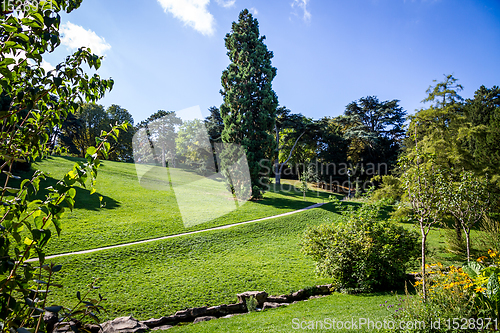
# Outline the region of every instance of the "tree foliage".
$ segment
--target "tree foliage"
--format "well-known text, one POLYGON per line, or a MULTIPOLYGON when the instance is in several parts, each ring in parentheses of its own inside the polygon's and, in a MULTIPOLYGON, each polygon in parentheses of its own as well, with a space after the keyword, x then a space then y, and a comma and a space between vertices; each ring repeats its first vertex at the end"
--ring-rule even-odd
MULTIPOLYGON (((62 124, 59 137, 62 146, 66 148, 69 152, 84 158, 87 148, 96 144, 96 140, 100 135, 102 131, 108 131, 112 126, 126 122, 133 125, 134 121, 131 114, 125 109, 119 106, 114 104, 105 110, 103 106, 95 103, 84 103, 78 108, 74 114, 70 114, 62 124)), ((121 161, 128 161, 132 159, 132 139, 134 132, 133 128, 131 127, 121 134, 118 141, 113 143, 110 149, 108 158, 112 160, 121 161)))
POLYGON ((432 227, 439 223, 439 219, 442 208, 439 187, 442 183, 442 172, 433 163, 432 156, 419 153, 418 147, 415 147, 417 153, 410 157, 402 157, 400 161, 401 167, 404 171, 401 177, 402 187, 406 192, 407 198, 412 208, 421 233, 421 262, 423 295, 425 300, 427 295, 426 276, 426 253, 427 237, 432 227))
POLYGON ((470 171, 462 171, 459 175, 458 179, 447 179, 442 181, 439 187, 442 208, 451 214, 458 221, 466 236, 467 257, 467 261, 470 262, 470 236, 471 228, 475 226, 483 217, 489 213, 490 200, 489 183, 487 178, 482 179, 476 176, 470 171))
POLYGON ((13 162, 25 163, 50 153, 52 145, 51 134, 70 114, 74 114, 81 102, 95 102, 114 85, 112 80, 103 80, 96 73, 91 77, 83 71, 82 65, 86 64, 92 69, 99 69, 102 59, 86 48, 81 48, 49 72, 41 67, 43 54, 54 50, 60 43, 60 11, 69 12, 78 7, 81 1, 49 0, 40 2, 37 7, 29 6, 22 15, 3 10, 0 19, 0 94, 2 101, 0 116, 1 135, 0 148, 2 178, 0 216, 0 316, 2 332, 34 332, 47 330, 42 319, 44 310, 62 313, 64 319, 85 308, 81 314, 93 316, 88 311, 99 311, 99 306, 90 301, 84 306, 81 302, 71 310, 61 307, 48 307, 47 297, 52 289, 58 286, 53 280, 53 274, 61 270, 61 265, 45 264, 44 247, 50 239, 54 229, 59 234, 62 228, 61 220, 66 208, 73 209, 75 202, 75 185, 90 186, 93 193, 99 164, 98 154, 101 150, 106 155, 110 148, 110 139, 117 138, 120 129, 126 129, 127 123, 105 131, 97 141, 97 148, 88 147, 84 160, 78 163, 54 186, 47 188, 48 194, 42 201, 34 197, 46 175, 36 170, 32 175, 20 177, 14 174, 13 162), (37 268, 25 260, 32 257, 38 258, 37 268))
MULTIPOLYGON (((230 61, 229 66, 223 71, 221 80, 223 88, 220 92, 224 100, 220 108, 220 113, 224 123, 224 129, 222 133, 222 141, 243 146, 246 151, 252 185, 252 196, 257 197, 261 196, 261 191, 266 185, 261 181, 263 168, 270 170, 270 160, 273 155, 275 144, 272 134, 274 128, 278 103, 277 97, 272 88, 272 81, 276 75, 276 69, 270 64, 273 54, 264 43, 265 36, 260 36, 258 22, 247 9, 240 12, 238 22, 233 22, 231 32, 225 35, 225 44, 230 61)), ((233 164, 232 154, 238 155, 230 149, 225 149, 223 160, 233 164)))
POLYGON ((175 166, 175 161, 176 149, 175 142, 177 135, 175 127, 182 124, 182 120, 176 116, 175 111, 169 111, 159 110, 145 120, 140 122, 135 129, 136 132, 141 130, 145 130, 145 135, 136 136, 134 144, 136 157, 139 158, 141 163, 156 163, 160 164, 166 168, 168 160, 170 166, 175 166))
POLYGON ((348 159, 353 163, 372 163, 376 165, 382 163, 387 164, 387 170, 391 169, 395 166, 400 149, 401 141, 405 133, 404 124, 406 112, 403 108, 399 106, 399 100, 384 101, 382 102, 375 96, 367 96, 354 101, 347 105, 343 116, 339 117, 338 121, 343 127, 344 135, 349 141, 348 159))

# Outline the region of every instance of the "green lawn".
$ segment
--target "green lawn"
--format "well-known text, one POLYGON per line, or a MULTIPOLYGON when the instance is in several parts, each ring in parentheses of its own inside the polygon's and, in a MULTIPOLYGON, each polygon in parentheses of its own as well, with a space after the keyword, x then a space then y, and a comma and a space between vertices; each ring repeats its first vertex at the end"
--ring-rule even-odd
POLYGON ((339 216, 325 209, 320 208, 284 217, 220 230, 116 249, 100 251, 95 253, 58 258, 50 260, 64 265, 57 281, 66 286, 52 298, 53 303, 70 304, 76 300, 75 295, 77 290, 83 291, 93 277, 100 277, 101 293, 108 299, 105 304, 108 311, 104 319, 131 314, 140 319, 145 319, 171 314, 184 308, 235 302, 237 293, 252 290, 263 290, 273 295, 286 293, 310 286, 328 283, 328 279, 317 277, 314 273, 314 262, 300 253, 299 240, 304 229, 308 226, 335 220, 339 216))
POLYGON ((374 332, 378 330, 366 329, 368 324, 363 324, 365 319, 374 322, 383 322, 389 314, 385 306, 379 306, 386 301, 396 305, 399 296, 391 294, 345 295, 337 293, 329 296, 297 303, 289 306, 241 315, 229 318, 222 318, 206 322, 179 326, 165 331, 170 333, 183 332, 225 332, 230 333, 235 332, 244 333, 267 332, 298 332, 310 331, 311 327, 319 328, 313 332, 344 332, 363 331, 374 332), (353 322, 357 324, 358 330, 348 329, 341 329, 347 321, 350 328, 353 322), (320 329, 322 324, 324 329, 320 329))
MULTIPOLYGON (((183 201, 184 208, 191 206, 206 220, 213 216, 222 215, 203 224, 189 219, 197 216, 188 214, 183 221, 174 192, 166 182, 161 182, 162 175, 142 178, 142 187, 139 182, 134 164, 105 161, 99 171, 95 195, 89 196, 88 189, 78 188, 77 193, 77 204, 73 213, 68 210, 63 221, 63 231, 60 238, 54 239, 47 248, 47 254, 53 254, 77 251, 153 238, 266 217, 300 209, 325 200, 329 194, 322 192, 309 191, 305 202, 302 193, 292 186, 285 188, 290 191, 267 191, 263 200, 246 202, 237 209, 226 214, 228 207, 214 201, 217 195, 206 195, 207 191, 213 193, 212 183, 202 188, 196 193, 185 193, 182 197, 188 199, 183 201), (106 206, 99 208, 99 196, 102 196, 106 206)), ((53 157, 38 163, 33 167, 50 173, 48 180, 40 186, 46 187, 52 184, 72 168, 75 158, 53 157)), ((174 170, 176 172, 183 172, 183 178, 175 177, 176 180, 180 179, 195 181, 200 177, 193 173, 174 170)), ((227 198, 226 201, 232 203, 232 198, 227 198)), ((184 213, 189 213, 189 209, 184 209, 184 213)))
MULTIPOLYGON (((328 203, 320 208, 284 217, 203 233, 82 255, 63 257, 51 260, 64 266, 56 281, 64 285, 64 289, 57 289, 51 299, 52 303, 70 306, 76 302, 76 291, 83 291, 94 276, 100 278, 100 293, 108 299, 103 303, 108 312, 101 316, 102 321, 129 314, 141 320, 172 314, 184 308, 235 302, 237 293, 252 290, 263 290, 272 295, 287 293, 313 285, 329 283, 329 279, 321 278, 314 274, 314 262, 300 253, 300 237, 307 226, 338 221, 339 216, 328 203)), ((166 182, 145 178, 140 186, 134 165, 105 161, 98 178, 97 195, 85 196, 86 189, 78 189, 80 197, 76 209, 66 216, 62 236, 51 241, 49 253, 61 253, 163 236, 270 216, 302 208, 326 199, 329 193, 309 191, 307 201, 303 201, 301 192, 266 192, 264 200, 245 203, 235 211, 209 222, 185 228, 173 191, 166 182), (98 195, 104 196, 106 208, 99 208, 98 195)), ((378 304, 394 300, 392 295, 334 295, 293 305, 289 307, 193 325, 184 325, 171 331, 204 332, 291 332, 292 319, 317 320, 332 318, 344 320, 365 317, 372 319, 383 318, 387 311, 378 304)), ((446 254, 441 230, 435 230, 429 236, 430 262, 454 263, 461 262, 459 258, 446 254)), ((73 158, 51 158, 35 166, 43 170, 50 171, 56 180, 72 167, 73 158)), ((184 179, 196 180, 198 176, 188 173, 184 179)), ((360 202, 346 202, 347 205, 360 205, 360 202)), ((415 225, 405 224, 410 229, 415 225)))

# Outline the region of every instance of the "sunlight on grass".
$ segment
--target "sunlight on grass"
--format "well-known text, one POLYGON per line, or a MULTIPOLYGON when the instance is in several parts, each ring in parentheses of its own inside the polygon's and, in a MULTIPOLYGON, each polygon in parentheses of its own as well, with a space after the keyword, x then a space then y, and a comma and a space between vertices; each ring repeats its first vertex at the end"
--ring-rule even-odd
MULTIPOLYGON (((302 192, 292 186, 284 187, 286 191, 275 190, 271 185, 271 191, 265 193, 263 200, 246 202, 233 211, 234 200, 220 182, 215 190, 212 182, 208 184, 201 182, 198 191, 196 185, 190 189, 181 189, 184 207, 183 212, 188 212, 190 206, 195 206, 192 212, 181 214, 178 199, 168 181, 169 177, 168 172, 156 173, 155 177, 148 177, 147 172, 139 184, 135 164, 104 161, 99 173, 96 187, 97 193, 89 197, 89 190, 82 188, 77 189, 77 204, 73 212, 67 211, 63 223, 62 235, 50 242, 47 248, 47 254, 65 253, 154 238, 251 220, 271 216, 304 208, 318 202, 327 201, 329 193, 309 191, 305 202, 302 197, 302 192), (99 196, 103 196, 104 208, 99 208, 99 196), (220 205, 221 198, 228 201, 228 205, 220 205), (219 193, 219 197, 206 194, 215 192, 219 193)), ((53 185, 72 167, 77 158, 52 157, 42 162, 35 163, 34 167, 50 173, 50 177, 41 187, 53 185)), ((200 181, 200 176, 190 171, 172 169, 173 172, 182 173, 182 177, 175 177, 190 183, 200 181)), ((47 194, 42 191, 41 195, 47 194)))

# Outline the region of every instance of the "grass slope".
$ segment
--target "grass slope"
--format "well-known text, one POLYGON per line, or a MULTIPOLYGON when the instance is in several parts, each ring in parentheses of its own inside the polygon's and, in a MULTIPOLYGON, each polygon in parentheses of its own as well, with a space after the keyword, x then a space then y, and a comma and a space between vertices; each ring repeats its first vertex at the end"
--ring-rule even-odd
MULTIPOLYGON (((194 223, 183 223, 175 195, 170 187, 156 183, 152 185, 145 182, 141 185, 138 180, 134 164, 105 161, 99 171, 95 195, 89 196, 89 191, 83 188, 77 189, 77 204, 74 212, 67 212, 63 222, 63 231, 60 238, 53 239, 47 249, 47 254, 53 254, 77 251, 159 237, 271 216, 303 208, 326 199, 329 194, 309 191, 306 202, 302 197, 302 193, 290 186, 290 191, 268 191, 263 200, 245 203, 235 210, 209 222, 190 226, 194 223), (103 208, 99 208, 99 195, 107 205, 103 208)), ((45 187, 53 184, 70 170, 77 159, 73 158, 53 157, 35 164, 33 167, 50 173, 50 178, 40 186, 45 187)), ((192 204, 195 208, 205 207, 216 214, 219 206, 210 202, 211 196, 204 195, 201 190, 192 204)), ((197 179, 195 174, 186 172, 188 178, 197 179)))
POLYGON ((391 294, 345 295, 337 293, 329 296, 297 303, 289 306, 227 318, 175 327, 164 332, 174 333, 179 332, 225 332, 229 333, 236 332, 242 333, 269 332, 288 332, 313 330, 315 332, 342 332, 363 331, 376 332, 376 329, 366 329, 368 325, 363 325, 359 330, 347 329, 341 329, 345 322, 354 322, 358 324, 367 320, 383 322, 389 314, 385 307, 379 306, 386 301, 396 304, 399 296, 391 294), (335 324, 340 321, 343 324, 335 324))
POLYGON ((103 320, 130 314, 140 319, 163 316, 185 308, 235 302, 237 293, 249 290, 264 290, 273 295, 286 293, 317 284, 329 283, 329 280, 314 275, 314 262, 300 253, 299 240, 304 229, 308 226, 334 220, 338 215, 323 209, 316 209, 289 216, 231 228, 226 230, 210 231, 205 233, 149 243, 144 245, 103 251, 90 254, 52 259, 64 266, 57 280, 66 287, 57 291, 51 299, 54 304, 71 304, 76 301, 75 294, 77 290, 85 291, 85 287, 95 276, 100 278, 101 293, 107 298, 105 306, 109 311, 103 320))

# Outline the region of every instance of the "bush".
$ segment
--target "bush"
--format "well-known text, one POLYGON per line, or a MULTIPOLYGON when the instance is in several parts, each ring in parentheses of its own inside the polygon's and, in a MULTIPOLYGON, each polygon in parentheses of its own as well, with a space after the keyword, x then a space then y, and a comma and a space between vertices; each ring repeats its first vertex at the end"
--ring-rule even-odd
POLYGON ((378 220, 381 204, 367 204, 356 210, 351 209, 343 211, 343 221, 339 223, 326 224, 309 228, 305 233, 302 239, 302 252, 312 257, 317 263, 317 270, 319 274, 333 278, 333 283, 337 289, 355 288, 365 291, 386 290, 390 288, 397 287, 404 281, 406 269, 413 257, 418 257, 420 248, 419 238, 416 233, 386 221, 378 220))
POLYGON ((497 214, 492 214, 490 215, 485 215, 482 221, 481 226, 481 230, 487 234, 487 237, 485 237, 481 240, 484 246, 492 249, 496 251, 500 251, 500 216, 497 214))
POLYGON ((388 175, 380 176, 379 175, 372 178, 372 181, 381 182, 380 188, 375 190, 372 197, 374 200, 378 200, 387 198, 400 201, 404 194, 404 191, 401 185, 400 179, 396 177, 388 175))
MULTIPOLYGON (((500 287, 497 279, 500 274, 500 260, 498 252, 489 249, 488 256, 483 256, 474 261, 464 264, 461 269, 453 266, 444 267, 440 264, 427 266, 430 270, 426 275, 428 286, 428 295, 427 300, 423 302, 423 295, 420 281, 415 282, 416 296, 407 295, 400 299, 400 303, 395 306, 390 304, 385 305, 392 312, 393 322, 413 322, 426 323, 419 329, 413 331, 418 332, 458 332, 484 330, 489 331, 498 329, 500 301, 500 287)), ((394 332, 407 332, 404 330, 396 330, 394 332)))

